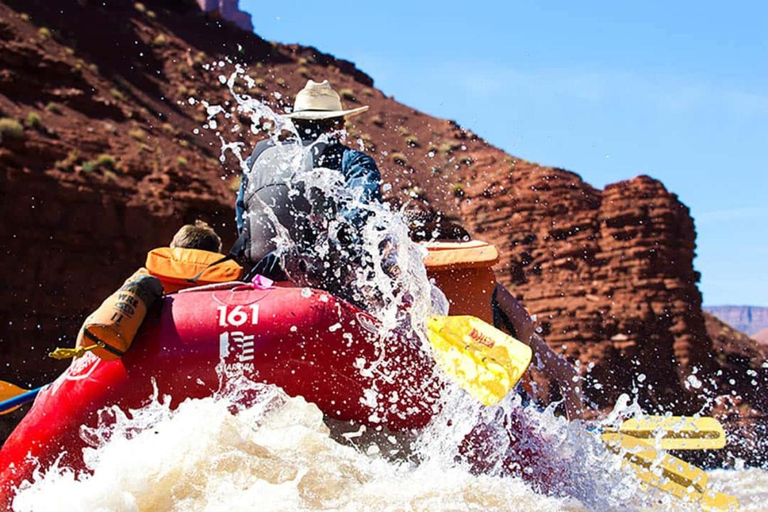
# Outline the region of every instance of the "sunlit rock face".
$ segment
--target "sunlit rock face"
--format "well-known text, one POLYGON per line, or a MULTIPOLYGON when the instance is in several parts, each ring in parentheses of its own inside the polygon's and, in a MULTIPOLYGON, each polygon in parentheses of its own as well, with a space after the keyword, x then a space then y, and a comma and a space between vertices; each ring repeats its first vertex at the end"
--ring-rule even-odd
POLYGON ((239 0, 197 0, 202 11, 209 12, 218 12, 222 18, 233 23, 244 30, 253 31, 253 25, 251 19, 251 15, 240 10, 239 5, 239 0))

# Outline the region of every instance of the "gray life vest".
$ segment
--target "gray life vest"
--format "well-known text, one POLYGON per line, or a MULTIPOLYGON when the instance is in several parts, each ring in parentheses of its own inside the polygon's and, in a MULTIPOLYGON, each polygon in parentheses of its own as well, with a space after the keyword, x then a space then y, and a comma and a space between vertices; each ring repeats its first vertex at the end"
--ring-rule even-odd
POLYGON ((322 208, 327 206, 323 195, 316 189, 306 190, 305 184, 295 178, 299 172, 311 170, 327 145, 321 142, 302 144, 310 147, 299 168, 286 161, 287 147, 295 143, 287 143, 282 147, 276 147, 272 141, 265 141, 258 144, 254 151, 252 167, 245 174, 247 185, 244 196, 245 213, 244 228, 247 232, 244 254, 248 261, 255 265, 267 255, 276 250, 275 237, 287 234, 294 243, 297 250, 302 251, 312 247, 316 238, 318 213, 322 214, 322 208))

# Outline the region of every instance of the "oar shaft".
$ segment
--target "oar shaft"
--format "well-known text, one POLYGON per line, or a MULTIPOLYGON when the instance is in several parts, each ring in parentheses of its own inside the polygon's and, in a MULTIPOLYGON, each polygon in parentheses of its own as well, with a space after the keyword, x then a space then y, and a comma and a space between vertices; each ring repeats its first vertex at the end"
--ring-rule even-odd
POLYGON ((10 411, 12 409, 25 404, 34 400, 38 394, 43 388, 45 386, 41 386, 41 387, 28 391, 10 399, 0 402, 0 414, 10 411))

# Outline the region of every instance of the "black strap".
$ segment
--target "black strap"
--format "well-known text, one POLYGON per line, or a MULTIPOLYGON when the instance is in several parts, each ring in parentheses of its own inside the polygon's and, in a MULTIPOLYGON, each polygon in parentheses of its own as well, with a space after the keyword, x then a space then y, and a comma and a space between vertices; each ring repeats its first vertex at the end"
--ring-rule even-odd
POLYGON ((124 354, 124 352, 108 344, 96 336, 86 329, 84 329, 83 332, 84 336, 102 348, 121 358, 124 354))
POLYGON ((210 268, 214 266, 230 260, 235 260, 241 257, 244 252, 248 237, 248 230, 244 228, 236 241, 233 245, 228 254, 220 259, 213 262, 208 265, 196 275, 191 278, 185 280, 187 283, 196 284, 202 275, 210 268))

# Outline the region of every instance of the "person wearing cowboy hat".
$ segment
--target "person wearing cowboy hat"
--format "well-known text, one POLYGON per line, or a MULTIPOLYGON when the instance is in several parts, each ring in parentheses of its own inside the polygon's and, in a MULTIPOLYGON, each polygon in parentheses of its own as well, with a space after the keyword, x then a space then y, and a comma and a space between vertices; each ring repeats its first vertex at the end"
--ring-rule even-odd
MULTIPOLYGON (((297 93, 292 111, 284 115, 296 128, 296 136, 277 143, 271 139, 260 141, 246 162, 246 170, 243 174, 236 204, 236 221, 245 262, 254 266, 251 274, 259 273, 275 280, 285 280, 286 276, 277 257, 275 240, 279 233, 287 232, 300 250, 312 251, 320 228, 308 220, 317 212, 316 204, 322 203, 327 210, 323 213, 328 216, 335 211, 343 221, 340 230, 332 238, 347 246, 347 251, 352 260, 359 256, 352 247, 357 243, 359 229, 365 224, 368 213, 335 198, 313 199, 309 191, 296 186, 292 181, 296 170, 285 166, 285 150, 300 144, 306 149, 305 165, 314 169, 323 168, 338 171, 343 178, 343 186, 362 204, 381 202, 380 173, 373 159, 369 156, 342 144, 338 135, 344 126, 346 118, 366 112, 368 105, 347 110, 343 107, 340 97, 327 80, 319 83, 310 79, 304 88, 297 93)), ((332 281, 335 276, 325 276, 332 281)), ((336 265, 335 274, 340 274, 336 265)))

